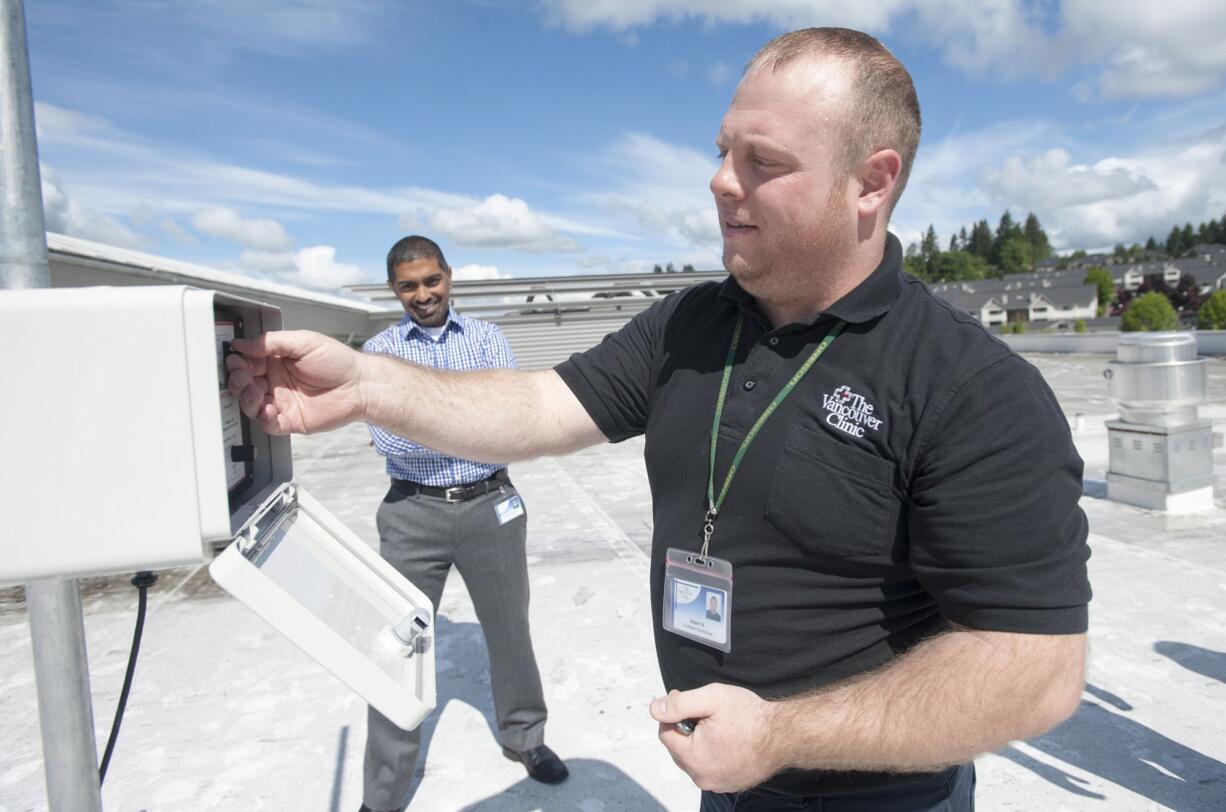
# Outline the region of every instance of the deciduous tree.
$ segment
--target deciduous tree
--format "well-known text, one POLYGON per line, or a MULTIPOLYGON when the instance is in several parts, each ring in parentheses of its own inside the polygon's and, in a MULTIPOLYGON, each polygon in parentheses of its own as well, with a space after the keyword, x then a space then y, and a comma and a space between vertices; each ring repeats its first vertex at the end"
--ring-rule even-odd
POLYGON ((1179 328, 1179 321, 1175 310, 1165 295, 1156 291, 1151 291, 1137 296, 1129 305, 1122 315, 1121 330, 1126 331, 1154 331, 1173 330, 1179 328))

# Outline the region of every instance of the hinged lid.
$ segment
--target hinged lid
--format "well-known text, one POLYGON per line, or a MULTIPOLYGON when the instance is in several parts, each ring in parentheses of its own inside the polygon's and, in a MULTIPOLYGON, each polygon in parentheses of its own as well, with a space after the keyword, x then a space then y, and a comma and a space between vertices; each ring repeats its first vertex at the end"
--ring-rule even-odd
POLYGON ((213 579, 401 728, 414 729, 436 705, 432 604, 423 594, 301 488, 287 482, 266 499, 242 527, 235 541, 213 561, 209 569, 213 579), (392 630, 400 624, 401 637, 392 630))

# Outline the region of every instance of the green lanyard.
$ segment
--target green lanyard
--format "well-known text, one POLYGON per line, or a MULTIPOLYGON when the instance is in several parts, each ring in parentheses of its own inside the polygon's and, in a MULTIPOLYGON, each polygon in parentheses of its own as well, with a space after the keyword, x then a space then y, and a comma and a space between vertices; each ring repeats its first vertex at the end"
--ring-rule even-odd
POLYGON ((746 435, 735 455, 717 499, 714 490, 716 451, 719 427, 736 352, 738 348, 744 322, 744 314, 739 312, 727 357, 712 426, 710 449, 710 464, 707 495, 708 509, 704 522, 702 556, 706 557, 715 521, 727 495, 732 480, 748 448, 764 424, 804 377, 835 339, 846 324, 839 319, 805 362, 789 380, 764 411, 746 435))

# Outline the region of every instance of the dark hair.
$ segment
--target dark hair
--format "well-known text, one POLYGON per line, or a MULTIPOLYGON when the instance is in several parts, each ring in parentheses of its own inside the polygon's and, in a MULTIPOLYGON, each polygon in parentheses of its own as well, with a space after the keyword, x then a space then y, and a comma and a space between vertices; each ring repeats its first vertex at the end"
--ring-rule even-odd
POLYGON ((412 235, 401 239, 392 246, 387 256, 387 272, 389 280, 394 279, 394 268, 401 264, 424 259, 431 259, 435 261, 441 270, 450 273, 451 269, 447 263, 439 246, 432 240, 424 236, 412 235))
POLYGON ((904 66, 875 38, 862 32, 844 28, 807 28, 779 36, 763 47, 747 64, 745 72, 759 67, 775 70, 802 58, 831 57, 843 60, 851 70, 852 90, 843 119, 843 138, 837 159, 839 168, 849 171, 874 152, 881 149, 893 149, 900 154, 901 166, 890 203, 891 212, 905 187, 918 146, 921 130, 921 113, 913 81, 904 66))

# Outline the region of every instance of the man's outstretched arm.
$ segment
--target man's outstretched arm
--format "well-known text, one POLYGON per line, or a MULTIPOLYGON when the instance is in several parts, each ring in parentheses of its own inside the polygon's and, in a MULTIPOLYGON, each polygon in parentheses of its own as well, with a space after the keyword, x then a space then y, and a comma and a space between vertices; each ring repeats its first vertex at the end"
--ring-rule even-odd
POLYGON ((391 357, 361 353, 320 334, 303 331, 279 331, 232 343, 239 354, 228 356, 229 391, 239 397, 243 411, 270 434, 311 433, 329 430, 360 419, 451 456, 487 462, 510 462, 544 455, 559 454, 607 441, 578 400, 555 372, 494 369, 462 372, 430 369, 391 357))

